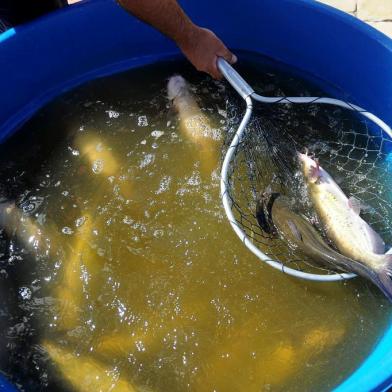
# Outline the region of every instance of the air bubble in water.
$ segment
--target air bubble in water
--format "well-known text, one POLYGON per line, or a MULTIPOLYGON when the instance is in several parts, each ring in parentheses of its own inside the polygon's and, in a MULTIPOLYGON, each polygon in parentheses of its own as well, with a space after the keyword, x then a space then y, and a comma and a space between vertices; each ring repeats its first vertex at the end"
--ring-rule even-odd
POLYGON ((79 156, 80 154, 80 153, 77 149, 73 149, 73 148, 69 146, 68 149, 71 153, 71 154, 75 156, 79 156))
POLYGON ((157 230, 155 230, 153 234, 155 236, 153 237, 160 238, 164 235, 164 231, 159 229, 157 230))
POLYGON ((146 154, 138 167, 143 168, 149 165, 154 162, 155 158, 154 154, 146 154))
POLYGON ((187 182, 189 184, 187 185, 196 186, 200 185, 201 181, 201 179, 199 173, 195 172, 193 172, 191 177, 190 177, 187 182))
POLYGON ((31 299, 31 297, 32 293, 30 289, 26 287, 23 287, 19 288, 19 293, 23 300, 27 300, 31 299))
POLYGON ((123 219, 123 223, 130 225, 131 224, 134 222, 129 216, 125 216, 123 219))
POLYGON ((86 217, 82 216, 84 217, 81 217, 77 219, 76 218, 75 225, 76 227, 80 227, 81 226, 85 223, 86 219, 86 217))
POLYGON ((117 112, 113 110, 106 110, 108 111, 104 111, 108 114, 109 118, 118 118, 120 114, 117 112))
POLYGON ((104 164, 103 160, 99 159, 98 159, 94 161, 92 167, 92 171, 96 174, 98 174, 102 172, 104 164))
POLYGON ((157 139, 161 137, 161 136, 165 134, 164 133, 163 131, 155 130, 151 132, 151 136, 157 139))
POLYGON ((40 207, 44 200, 44 198, 43 197, 33 196, 28 199, 23 201, 20 205, 24 213, 29 214, 33 213, 34 212, 40 207))
POLYGON ((159 187, 159 188, 156 192, 156 194, 160 194, 168 190, 171 182, 171 177, 169 176, 164 176, 161 180, 159 187))
POLYGON ((68 235, 70 235, 74 233, 72 229, 69 227, 63 227, 62 229, 62 233, 68 235))
POLYGON ((148 125, 148 121, 147 116, 143 115, 138 117, 138 126, 143 127, 149 126, 148 125))

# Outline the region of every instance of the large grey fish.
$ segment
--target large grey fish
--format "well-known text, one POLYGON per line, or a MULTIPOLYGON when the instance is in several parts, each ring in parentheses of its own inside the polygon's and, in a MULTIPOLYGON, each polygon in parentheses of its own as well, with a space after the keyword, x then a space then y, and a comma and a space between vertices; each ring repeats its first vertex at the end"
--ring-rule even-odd
POLYGON ((293 207, 288 198, 277 193, 266 192, 258 201, 257 205, 256 216, 260 226, 265 232, 278 235, 293 247, 299 249, 306 256, 320 264, 332 266, 348 272, 353 272, 372 281, 385 295, 392 302, 392 280, 382 278, 379 271, 369 266, 345 256, 339 253, 327 245, 319 233, 304 216, 294 211, 293 207))

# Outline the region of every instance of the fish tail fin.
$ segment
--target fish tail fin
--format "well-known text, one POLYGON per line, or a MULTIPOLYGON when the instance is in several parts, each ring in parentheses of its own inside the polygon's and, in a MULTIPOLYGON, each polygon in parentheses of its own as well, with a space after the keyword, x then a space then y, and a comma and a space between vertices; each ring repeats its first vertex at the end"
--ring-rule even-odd
POLYGON ((368 266, 358 262, 352 261, 350 265, 353 272, 359 275, 368 279, 380 289, 390 302, 392 302, 392 253, 386 253, 388 254, 380 255, 381 259, 378 260, 377 267, 372 268, 368 266))
POLYGON ((384 262, 381 267, 377 272, 377 278, 378 282, 374 282, 383 292, 386 297, 392 302, 392 255, 391 250, 383 257, 384 262))

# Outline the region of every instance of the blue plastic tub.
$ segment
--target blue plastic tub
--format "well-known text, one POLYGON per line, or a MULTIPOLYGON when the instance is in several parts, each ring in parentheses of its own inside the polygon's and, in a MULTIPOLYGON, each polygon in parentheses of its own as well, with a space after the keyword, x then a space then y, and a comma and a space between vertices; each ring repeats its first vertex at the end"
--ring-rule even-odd
MULTIPOLYGON (((392 125, 392 41, 382 34, 351 17, 333 9, 310 0, 235 0, 228 2, 204 0, 183 0, 184 7, 195 22, 212 28, 231 48, 251 51, 266 55, 335 85, 351 96, 355 103, 368 109, 392 125)), ((113 0, 96 0, 69 7, 25 26, 10 30, 0 36, 0 141, 4 140, 39 108, 64 91, 93 78, 144 65, 178 54, 176 47, 167 39, 149 27, 127 15, 113 0)), ((375 345, 375 349, 359 369, 335 390, 340 392, 383 391, 392 387, 392 325, 375 345)), ((0 380, 0 390, 9 391, 13 389, 4 381, 0 380)))

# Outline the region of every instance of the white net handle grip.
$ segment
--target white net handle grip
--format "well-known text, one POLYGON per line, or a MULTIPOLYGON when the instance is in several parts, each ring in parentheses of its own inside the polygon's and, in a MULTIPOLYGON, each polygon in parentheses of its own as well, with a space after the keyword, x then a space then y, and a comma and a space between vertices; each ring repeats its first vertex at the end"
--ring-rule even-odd
POLYGON ((252 88, 240 75, 226 60, 219 56, 217 63, 218 68, 227 80, 243 99, 245 99, 253 94, 254 90, 252 88))

